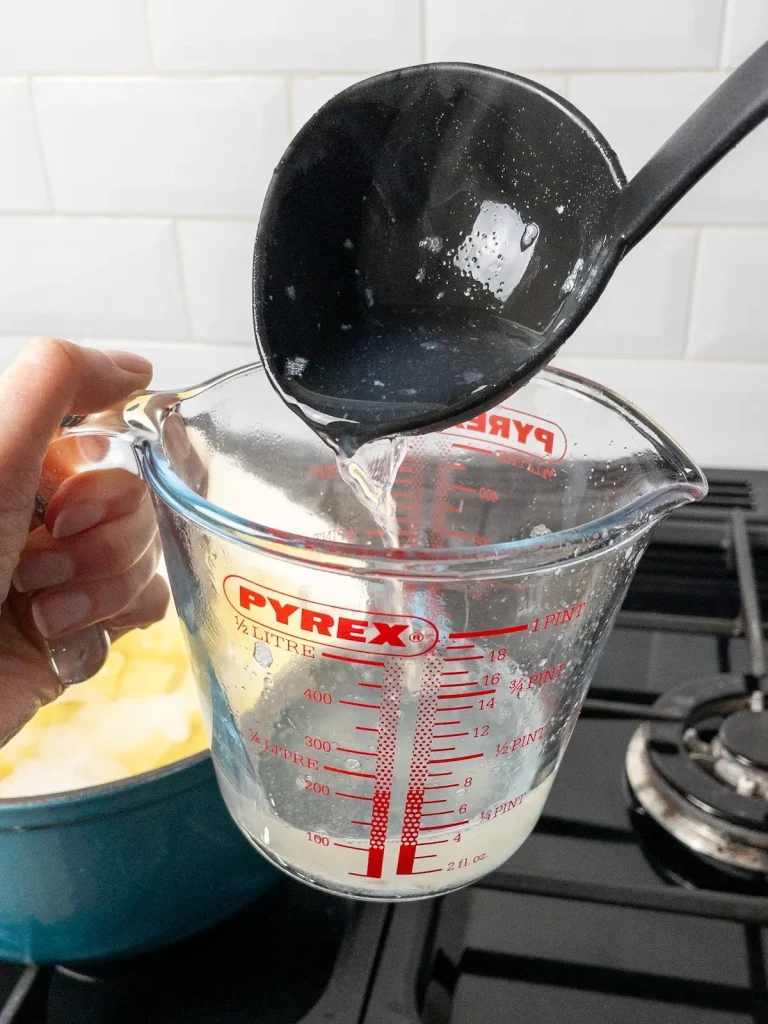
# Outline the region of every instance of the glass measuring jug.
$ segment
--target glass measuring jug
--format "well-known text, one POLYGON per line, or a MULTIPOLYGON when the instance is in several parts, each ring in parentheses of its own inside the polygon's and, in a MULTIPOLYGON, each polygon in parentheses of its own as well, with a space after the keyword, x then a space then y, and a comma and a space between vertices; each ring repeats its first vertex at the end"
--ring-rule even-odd
POLYGON ((340 478, 330 451, 272 390, 261 367, 251 365, 184 393, 139 395, 122 410, 90 418, 65 434, 58 444, 79 444, 79 435, 96 432, 111 438, 104 458, 115 460, 129 440, 155 501, 171 585, 192 654, 221 791, 235 821, 262 854, 298 879, 341 894, 374 899, 417 898, 461 887, 507 860, 532 830, 546 800, 601 650, 653 527, 669 510, 704 495, 707 486, 698 468, 662 431, 619 397, 576 376, 545 371, 509 400, 464 424, 412 439, 393 492, 398 505, 401 549, 385 549, 373 520, 340 478))

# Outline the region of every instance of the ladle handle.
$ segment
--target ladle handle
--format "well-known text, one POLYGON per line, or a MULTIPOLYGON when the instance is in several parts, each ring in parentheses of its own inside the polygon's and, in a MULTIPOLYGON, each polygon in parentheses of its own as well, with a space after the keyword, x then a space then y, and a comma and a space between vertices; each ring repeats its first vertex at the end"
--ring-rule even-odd
POLYGON ((614 234, 623 250, 622 255, 639 242, 709 169, 747 134, 768 116, 768 41, 742 63, 710 97, 690 116, 640 170, 620 194, 614 234))

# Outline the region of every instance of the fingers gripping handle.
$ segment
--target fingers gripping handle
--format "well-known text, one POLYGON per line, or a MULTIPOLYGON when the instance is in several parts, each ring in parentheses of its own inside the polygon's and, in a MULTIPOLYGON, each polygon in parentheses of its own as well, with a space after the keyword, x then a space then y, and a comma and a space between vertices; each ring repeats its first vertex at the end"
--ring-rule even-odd
MULTIPOLYGON (((45 645, 54 668, 62 683, 66 686, 82 682, 96 674, 106 661, 110 648, 109 635, 104 627, 98 623, 65 637, 45 640, 45 645)), ((45 499, 38 493, 35 500, 34 525, 43 524, 47 505, 45 499)))
MULTIPOLYGON (((47 649, 52 664, 63 684, 67 686, 82 682, 93 676, 104 664, 109 654, 110 644, 109 634, 102 624, 96 623, 68 636, 54 639, 40 639, 47 649)), ((130 434, 130 429, 122 420, 122 410, 111 410, 106 414, 89 417, 69 416, 62 422, 59 438, 67 437, 70 431, 87 423, 93 424, 91 436, 103 439, 106 443, 117 434, 130 434)), ((44 524, 48 501, 60 480, 60 468, 56 467, 46 472, 46 464, 36 497, 32 528, 44 524)), ((137 465, 133 459, 126 467, 138 471, 137 465)))
MULTIPOLYGON (((59 434, 49 449, 49 455, 61 440, 90 440, 92 444, 105 446, 99 453, 91 449, 81 452, 80 465, 96 468, 108 451, 111 466, 120 452, 119 465, 141 475, 141 465, 138 452, 141 442, 163 438, 163 446, 167 452, 174 453, 174 437, 178 448, 175 454, 174 467, 189 484, 203 488, 205 470, 186 438, 182 420, 177 411, 180 402, 204 392, 237 371, 230 371, 196 387, 177 392, 144 392, 133 395, 125 404, 88 416, 69 416, 62 422, 59 434)), ((86 680, 101 668, 109 653, 109 635, 102 625, 95 624, 67 637, 45 641, 52 663, 63 683, 69 685, 86 680)), ((71 460, 65 460, 65 467, 55 464, 46 473, 47 456, 35 508, 37 525, 43 523, 48 501, 63 478, 73 471, 71 460)))

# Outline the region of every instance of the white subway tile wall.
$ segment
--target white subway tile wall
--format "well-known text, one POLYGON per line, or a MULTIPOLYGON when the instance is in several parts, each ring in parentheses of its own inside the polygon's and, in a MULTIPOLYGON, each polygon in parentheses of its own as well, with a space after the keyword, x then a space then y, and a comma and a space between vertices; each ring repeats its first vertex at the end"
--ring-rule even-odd
POLYGON ((668 359, 681 358, 685 353, 696 247, 696 232, 692 229, 659 227, 640 245, 626 256, 600 300, 570 341, 567 350, 569 354, 615 356, 617 351, 617 336, 621 338, 620 353, 627 357, 668 359))
POLYGON ((146 23, 142 0, 4 0, 0 5, 0 73, 68 72, 79 73, 98 71, 109 72, 143 70, 149 67, 146 23))
POLYGON ((194 340, 207 341, 225 340, 245 344, 252 342, 251 285, 253 252, 257 221, 188 221, 179 224, 181 259, 191 324, 191 336, 194 340))
POLYGON ((724 5, 721 0, 645 0, 636 9, 615 0, 504 0, 426 0, 426 53, 428 60, 461 60, 492 65, 510 71, 526 69, 632 69, 703 68, 717 66, 724 5))
MULTIPOLYGON (((251 254, 260 205, 273 168, 291 137, 328 98, 372 73, 425 60, 459 60, 485 63, 527 75, 566 97, 586 113, 614 146, 628 174, 634 173, 673 129, 768 35, 768 0, 647 0, 640 6, 601 0, 370 0, 1 0, 0 5, 0 367, 8 363, 28 335, 54 333, 90 344, 139 351, 156 361, 158 387, 185 385, 254 358, 250 301, 251 254)), ((763 125, 728 156, 630 256, 557 362, 613 386, 646 408, 706 464, 768 467, 768 334, 762 299, 768 285, 768 125, 763 125)))
POLYGON ((169 220, 100 218, 32 217, 0 217, 0 315, 7 335, 53 333, 60 335, 184 339, 188 333, 173 223, 169 220))
POLYGON ((39 147, 37 142, 36 129, 29 84, 22 78, 0 79, 0 210, 19 212, 37 212, 47 210, 49 202, 39 147))
POLYGON ((114 213, 251 217, 257 215, 273 169, 290 138, 287 83, 280 78, 217 78, 205 80, 114 79, 94 78, 77 80, 54 78, 37 81, 34 87, 42 144, 50 176, 55 208, 61 212, 114 213))
POLYGON ((768 282, 768 233, 749 229, 707 229, 702 232, 699 257, 698 280, 692 311, 691 354, 706 360, 753 363, 766 362, 766 286, 768 282))
POLYGON ((322 71, 373 70, 416 63, 421 59, 419 0, 321 0, 184 0, 147 0, 153 56, 158 69, 221 71, 322 71))

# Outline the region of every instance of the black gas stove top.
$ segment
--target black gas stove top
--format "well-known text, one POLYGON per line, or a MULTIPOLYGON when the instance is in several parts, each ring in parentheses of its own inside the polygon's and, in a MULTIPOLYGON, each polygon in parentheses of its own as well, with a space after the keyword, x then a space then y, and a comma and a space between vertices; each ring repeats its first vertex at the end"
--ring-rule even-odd
MULTIPOLYGON (((759 710, 762 690, 768 691, 762 641, 768 617, 768 474, 713 471, 708 500, 672 516, 654 536, 614 630, 536 833, 501 869, 478 884, 442 899, 393 906, 351 903, 284 881, 261 902, 218 928, 171 950, 121 962, 62 969, 0 965, 1 1024, 418 1024, 585 1022, 676 1024, 768 1023, 768 874, 729 863, 726 848, 694 852, 648 812, 626 781, 627 750, 643 731, 653 756, 689 757, 725 788, 723 814, 756 813, 758 798, 741 776, 731 787, 718 780, 718 721, 704 708, 694 734, 680 714, 715 682, 746 710, 759 710)), ((750 751, 743 716, 721 737, 750 751)), ((725 768, 743 770, 746 762, 737 752, 725 768)))

